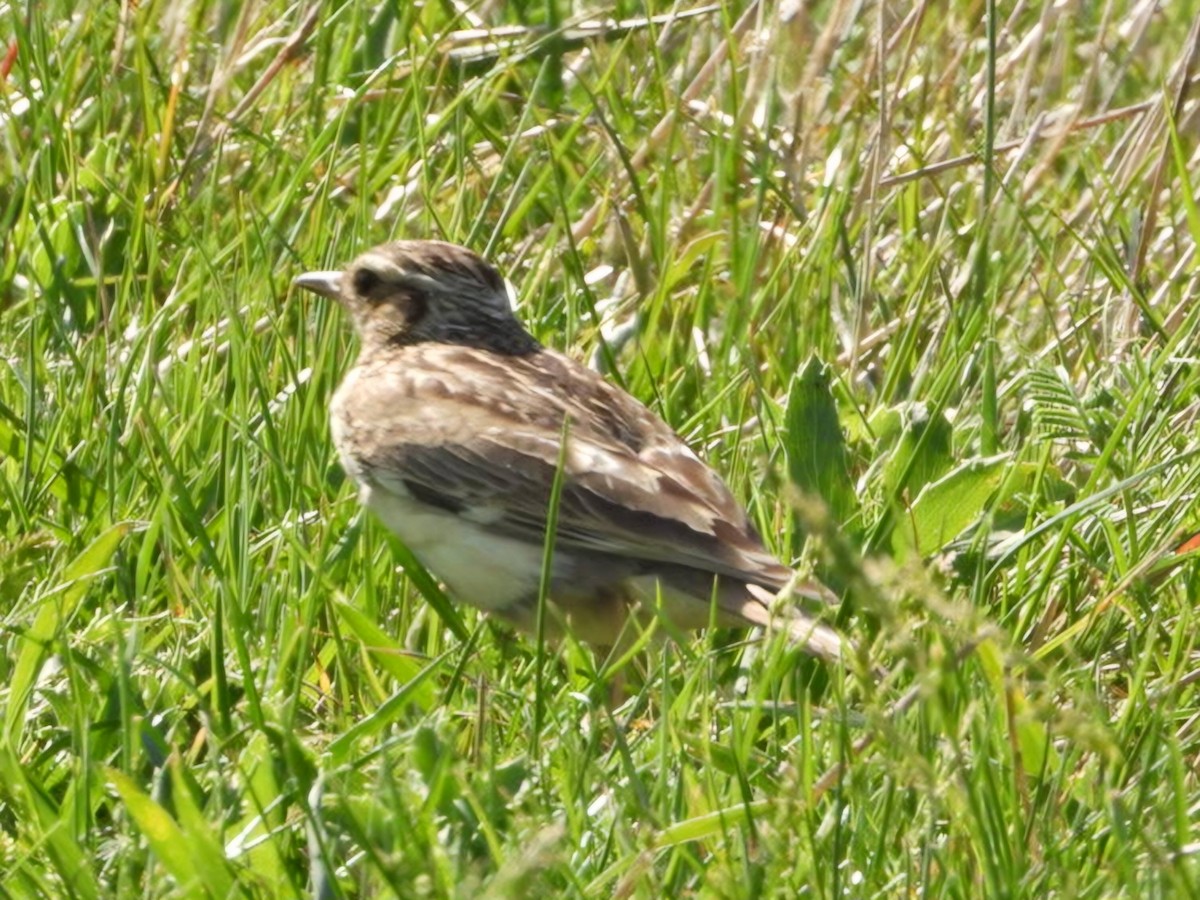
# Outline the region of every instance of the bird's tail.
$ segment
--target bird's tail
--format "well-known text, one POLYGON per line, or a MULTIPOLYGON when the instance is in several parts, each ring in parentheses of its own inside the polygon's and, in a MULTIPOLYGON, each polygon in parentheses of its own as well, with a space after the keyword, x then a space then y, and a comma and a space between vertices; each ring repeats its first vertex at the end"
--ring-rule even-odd
MULTIPOLYGON (((840 633, 798 610, 793 608, 775 610, 777 595, 759 585, 747 584, 746 589, 751 598, 742 604, 737 613, 748 622, 772 630, 785 629, 793 640, 808 653, 832 662, 843 662, 848 652, 852 650, 852 643, 840 633)), ((799 593, 804 596, 811 596, 807 591, 799 593)), ((816 595, 824 598, 824 593, 816 595)))

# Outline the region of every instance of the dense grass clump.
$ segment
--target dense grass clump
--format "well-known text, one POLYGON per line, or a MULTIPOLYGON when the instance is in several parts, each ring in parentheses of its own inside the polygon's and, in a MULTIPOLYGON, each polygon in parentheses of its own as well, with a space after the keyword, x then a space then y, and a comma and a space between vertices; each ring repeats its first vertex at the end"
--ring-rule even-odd
POLYGON ((556 3, 46 3, 0 6, 0 767, 0 893, 13 896, 719 896, 1144 897, 1200 894, 1196 600, 1200 593, 1200 306, 1197 302, 1199 30, 1194 3, 703 4, 655 7, 556 3), (358 506, 332 454, 325 407, 355 348, 337 308, 289 286, 302 270, 335 267, 389 237, 443 237, 485 253, 513 282, 521 315, 541 341, 591 360, 662 416, 727 477, 779 555, 817 573, 847 598, 833 617, 862 649, 845 671, 803 659, 784 642, 718 634, 606 661, 573 644, 547 654, 469 611, 432 612, 436 587, 358 506))

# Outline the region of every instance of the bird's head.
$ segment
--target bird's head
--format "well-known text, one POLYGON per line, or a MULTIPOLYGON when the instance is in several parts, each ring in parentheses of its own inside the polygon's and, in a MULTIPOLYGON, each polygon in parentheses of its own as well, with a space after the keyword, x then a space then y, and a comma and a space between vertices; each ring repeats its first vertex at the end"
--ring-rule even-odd
POLYGON ((338 300, 348 312, 366 353, 392 346, 432 341, 481 347, 508 354, 530 353, 539 346, 514 317, 505 284, 498 272, 477 254, 463 247, 439 241, 407 240, 382 244, 362 254, 343 271, 308 272, 295 279, 295 285, 338 300))

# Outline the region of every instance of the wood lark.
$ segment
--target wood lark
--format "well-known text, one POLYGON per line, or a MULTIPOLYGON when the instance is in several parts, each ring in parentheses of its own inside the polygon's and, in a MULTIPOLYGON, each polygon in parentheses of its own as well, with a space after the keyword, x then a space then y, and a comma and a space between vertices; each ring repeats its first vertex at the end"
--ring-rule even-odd
POLYGON ((793 572, 770 554, 729 489, 666 424, 636 400, 588 368, 538 343, 514 317, 503 279, 491 265, 466 248, 435 241, 397 241, 368 250, 343 271, 311 272, 296 278, 296 285, 341 302, 361 339, 361 353, 331 402, 331 431, 344 468, 360 488, 360 498, 458 599, 532 631, 536 621, 547 521, 556 479, 560 486, 548 595, 551 628, 565 624, 580 639, 599 647, 616 644, 632 611, 652 620, 656 607, 678 629, 699 629, 714 621, 725 626, 781 624, 811 653, 838 659, 842 642, 836 633, 790 608, 774 618, 768 604, 787 586, 798 596, 826 600, 830 591, 815 582, 793 584, 793 572))

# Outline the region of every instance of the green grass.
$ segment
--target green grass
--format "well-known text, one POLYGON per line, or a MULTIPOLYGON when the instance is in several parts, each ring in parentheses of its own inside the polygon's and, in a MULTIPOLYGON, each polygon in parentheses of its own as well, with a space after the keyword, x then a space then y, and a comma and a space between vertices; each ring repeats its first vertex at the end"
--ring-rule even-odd
POLYGON ((576 42, 577 21, 641 15, 635 5, 491 4, 475 20, 449 3, 344 3, 319 14, 268 0, 245 4, 0 5, 1 35, 17 49, 0 86, 0 894, 11 896, 1149 897, 1200 893, 1196 612, 1199 554, 1180 545, 1200 528, 1200 304, 1196 304, 1196 106, 1182 77, 1195 3, 1006 4, 989 20, 987 3, 899 4, 807 3, 793 19, 736 4, 576 42), (298 272, 336 266, 390 237, 444 237, 487 253, 515 284, 521 315, 542 341, 603 365, 724 473, 780 555, 815 569, 848 597, 836 619, 863 651, 844 671, 805 660, 783 643, 722 634, 654 646, 622 667, 629 699, 609 706, 611 669, 574 644, 548 656, 470 611, 440 618, 397 566, 404 552, 358 508, 327 437, 326 404, 356 348, 337 308, 289 287, 298 272), (523 26, 497 55, 461 37, 477 24, 523 26))

